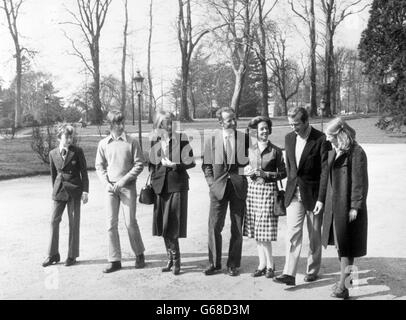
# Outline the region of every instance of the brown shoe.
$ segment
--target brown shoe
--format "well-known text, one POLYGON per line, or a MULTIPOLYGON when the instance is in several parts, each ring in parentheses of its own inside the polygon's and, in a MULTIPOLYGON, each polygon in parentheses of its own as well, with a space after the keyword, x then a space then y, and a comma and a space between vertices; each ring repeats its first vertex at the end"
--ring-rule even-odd
POLYGON ((141 254, 136 256, 135 267, 136 269, 140 269, 145 267, 145 258, 144 254, 141 254))

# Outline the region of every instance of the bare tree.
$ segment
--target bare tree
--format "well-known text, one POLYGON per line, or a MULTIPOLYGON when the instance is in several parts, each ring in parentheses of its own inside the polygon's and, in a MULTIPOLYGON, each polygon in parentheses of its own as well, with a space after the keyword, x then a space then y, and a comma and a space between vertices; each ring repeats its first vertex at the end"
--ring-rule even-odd
POLYGON ((147 71, 148 75, 147 76, 148 80, 149 92, 149 106, 148 119, 148 123, 152 123, 153 122, 152 115, 153 111, 155 111, 156 107, 154 102, 153 87, 152 81, 151 64, 151 44, 152 40, 153 22, 153 0, 150 0, 149 21, 149 29, 148 48, 148 52, 147 71))
POLYGON ((325 112, 327 116, 332 116, 332 108, 331 104, 333 104, 333 109, 336 110, 335 104, 336 100, 332 99, 334 72, 335 74, 334 65, 334 37, 338 26, 349 16, 361 12, 370 5, 368 4, 361 7, 363 0, 342 1, 332 0, 320 0, 321 4, 321 8, 324 14, 325 36, 324 40, 325 42, 325 63, 324 88, 325 112))
POLYGON ((188 90, 189 74, 190 62, 192 55, 194 49, 203 36, 210 32, 210 30, 206 29, 195 34, 193 29, 192 22, 191 0, 178 0, 179 7, 178 22, 178 39, 181 51, 181 80, 182 78, 181 88, 180 121, 190 121, 192 120, 189 113, 188 102, 188 90))
POLYGON ((17 21, 19 13, 20 8, 24 1, 22 0, 2 0, 2 5, 1 7, 6 15, 8 27, 14 43, 15 48, 16 70, 16 91, 15 112, 14 123, 13 128, 17 128, 21 126, 22 122, 22 93, 21 86, 22 88, 23 58, 23 51, 28 49, 21 46, 20 41, 20 36, 18 30, 17 21))
POLYGON ((292 0, 289 0, 290 5, 293 12, 304 21, 307 25, 309 30, 310 64, 310 105, 311 103, 310 115, 313 116, 317 115, 317 76, 316 53, 316 49, 317 45, 316 38, 316 25, 314 0, 309 0, 299 1, 300 10, 295 6, 292 0))
POLYGON ((80 58, 93 77, 92 92, 92 102, 95 113, 94 123, 101 124, 103 120, 103 115, 100 98, 100 54, 99 43, 102 29, 104 25, 109 6, 112 0, 76 0, 79 13, 77 14, 69 10, 68 11, 75 21, 67 23, 78 27, 82 34, 90 52, 91 64, 89 62, 84 53, 79 50, 74 41, 65 34, 65 35, 71 42, 74 51, 74 55, 80 58))
POLYGON ((267 43, 267 38, 265 30, 265 22, 268 16, 275 6, 279 0, 274 0, 273 5, 272 3, 271 8, 264 12, 265 0, 258 0, 258 27, 260 35, 255 36, 257 40, 258 50, 256 51, 258 59, 261 65, 262 79, 262 108, 261 115, 269 117, 268 102, 268 93, 269 89, 267 67, 267 57, 266 53, 267 43))
POLYGON ((127 47, 127 38, 128 32, 127 34, 128 26, 128 0, 125 0, 124 6, 125 8, 125 20, 123 34, 123 49, 122 56, 121 77, 121 111, 124 115, 125 114, 126 106, 126 69, 127 47))
POLYGON ((258 2, 249 0, 208 0, 208 2, 216 12, 218 16, 223 22, 225 28, 221 28, 222 32, 218 37, 221 41, 227 45, 229 58, 235 75, 235 85, 230 107, 234 109, 237 116, 240 102, 249 59, 249 55, 251 51, 254 37, 252 28, 253 22, 258 6, 258 2))
POLYGON ((273 73, 269 80, 275 85, 283 102, 284 111, 284 115, 287 115, 288 107, 288 101, 298 93, 300 85, 303 81, 306 74, 305 70, 301 71, 299 65, 294 61, 288 58, 286 50, 286 34, 277 27, 273 30, 269 30, 268 34, 270 34, 269 49, 269 56, 268 65, 273 73))

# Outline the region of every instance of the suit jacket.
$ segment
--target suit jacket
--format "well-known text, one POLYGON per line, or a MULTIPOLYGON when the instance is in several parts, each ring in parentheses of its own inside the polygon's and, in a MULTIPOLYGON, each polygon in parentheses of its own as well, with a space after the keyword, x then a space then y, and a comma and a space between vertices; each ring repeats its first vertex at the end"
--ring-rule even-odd
POLYGON ((151 172, 151 183, 155 193, 160 194, 163 192, 169 192, 169 193, 189 190, 189 176, 186 170, 195 167, 193 152, 190 146, 188 138, 185 134, 181 134, 175 133, 169 143, 169 159, 177 164, 175 168, 171 168, 162 166, 161 161, 163 154, 161 143, 161 139, 158 137, 152 140, 151 144, 149 168, 151 172))
POLYGON ((68 201, 70 195, 72 198, 80 198, 83 192, 89 192, 89 182, 85 157, 82 149, 76 146, 70 146, 64 161, 61 155, 58 147, 52 150, 49 155, 51 176, 52 180, 53 190, 52 196, 53 200, 68 201))
POLYGON ((228 177, 230 179, 235 191, 237 197, 245 201, 247 195, 248 185, 246 177, 244 175, 244 168, 249 162, 248 152, 249 146, 249 139, 248 135, 239 131, 235 131, 235 144, 234 153, 235 161, 231 164, 226 163, 227 156, 225 152, 223 138, 223 133, 221 129, 217 129, 212 136, 205 140, 204 151, 202 158, 202 167, 206 180, 213 195, 219 200, 223 199, 227 183, 228 177))
POLYGON ((328 170, 327 165, 329 145, 323 133, 317 130, 312 127, 298 166, 296 164, 296 158, 295 154, 297 133, 292 132, 286 135, 285 141, 287 176, 287 181, 285 199, 285 206, 289 205, 296 191, 298 185, 303 204, 306 210, 312 211, 317 201, 325 202, 326 188, 328 176, 328 170))

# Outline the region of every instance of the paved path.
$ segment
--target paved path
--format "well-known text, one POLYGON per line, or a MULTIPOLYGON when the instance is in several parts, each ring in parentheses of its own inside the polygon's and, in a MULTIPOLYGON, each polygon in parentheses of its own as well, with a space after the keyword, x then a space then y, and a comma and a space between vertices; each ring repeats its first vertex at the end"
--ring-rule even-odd
MULTIPOLYGON (((79 265, 68 268, 60 264, 45 269, 41 267, 48 245, 51 198, 50 176, 24 178, 0 182, 0 299, 201 299, 330 299, 330 288, 338 277, 338 262, 335 249, 331 247, 323 251, 322 277, 314 283, 308 284, 303 282, 308 241, 305 235, 296 288, 288 288, 263 277, 254 279, 249 274, 256 268, 258 260, 254 240, 244 239, 241 275, 233 278, 223 273, 209 277, 203 275, 202 271, 207 265, 208 190, 199 166, 190 170, 191 186, 189 201, 188 237, 180 241, 182 256, 182 268, 181 275, 164 274, 159 271, 165 260, 163 239, 151 236, 152 206, 139 205, 137 216, 145 244, 147 265, 145 269, 137 270, 133 268, 134 262, 122 217, 119 224, 123 254, 123 271, 107 275, 101 272, 106 262, 105 257, 107 248, 103 191, 94 172, 90 173, 90 202, 82 207, 81 234, 81 253, 79 265)), ((406 224, 405 192, 406 188, 406 145, 370 145, 363 145, 368 155, 369 165, 370 191, 368 200, 369 216, 368 256, 355 261, 359 271, 358 287, 351 290, 350 295, 355 299, 406 299, 406 234, 403 229, 406 224)), ((286 218, 280 218, 278 240, 273 247, 278 275, 283 268, 286 224, 286 218)), ((60 252, 63 260, 67 250, 67 218, 65 214, 61 226, 60 252)), ((223 253, 227 251, 229 240, 229 218, 227 218, 223 234, 223 253)), ((145 170, 139 178, 138 189, 145 181, 147 174, 145 170)), ((225 266, 226 255, 222 260, 225 266)))

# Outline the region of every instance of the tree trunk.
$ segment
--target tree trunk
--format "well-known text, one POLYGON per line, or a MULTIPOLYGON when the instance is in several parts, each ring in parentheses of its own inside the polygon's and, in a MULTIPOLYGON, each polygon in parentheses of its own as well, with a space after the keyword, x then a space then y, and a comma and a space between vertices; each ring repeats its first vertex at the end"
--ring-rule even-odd
POLYGON ((261 35, 260 44, 260 56, 259 58, 261 66, 262 78, 262 106, 261 115, 264 116, 269 117, 268 102, 268 89, 269 91, 268 78, 266 60, 266 35, 264 27, 262 1, 260 0, 258 3, 259 25, 261 35))
POLYGON ((153 88, 152 80, 151 65, 151 45, 152 39, 153 17, 152 12, 153 4, 153 0, 151 0, 150 3, 150 13, 149 11, 150 19, 149 29, 148 50, 148 63, 147 61, 148 67, 147 65, 148 73, 149 97, 149 106, 148 119, 148 123, 152 123, 153 121, 153 111, 154 113, 156 107, 154 103, 153 88))
POLYGON ((127 45, 127 40, 128 18, 128 11, 127 0, 125 0, 125 22, 123 34, 124 41, 123 42, 122 62, 121 71, 121 75, 122 79, 121 84, 121 111, 125 116, 126 104, 126 80, 125 76, 126 72, 126 67, 127 45))
POLYGON ((310 5, 309 26, 310 32, 310 57, 311 61, 310 80, 310 101, 311 107, 310 112, 310 116, 317 116, 317 75, 316 52, 316 34, 315 17, 314 4, 314 0, 310 0, 310 5))
POLYGON ((338 112, 336 112, 337 108, 337 95, 336 84, 337 80, 335 70, 335 65, 334 60, 331 66, 333 71, 332 74, 331 88, 332 96, 332 104, 331 108, 332 112, 332 115, 334 115, 338 112))
POLYGON ((241 66, 240 69, 235 72, 235 85, 230 107, 234 110, 237 118, 238 118, 239 107, 241 99, 242 91, 244 82, 245 72, 245 68, 241 66))
MULTIPOLYGON (((189 70, 189 66, 187 62, 185 61, 182 65, 182 71, 181 92, 181 96, 180 117, 180 121, 185 122, 191 121, 190 114, 189 116, 188 99, 187 97, 188 93, 188 88, 189 70)), ((185 60, 187 59, 183 59, 181 60, 185 60)))
POLYGON ((188 86, 189 88, 189 96, 192 107, 192 119, 195 119, 196 117, 196 102, 194 94, 192 87, 192 86, 191 82, 188 86))
POLYGON ((268 100, 268 93, 269 89, 268 78, 266 62, 265 60, 263 61, 261 61, 262 77, 262 108, 261 115, 267 117, 269 117, 268 100))
POLYGON ((93 48, 90 49, 91 53, 94 71, 93 74, 93 82, 94 80, 93 87, 92 97, 93 106, 95 114, 95 124, 101 125, 103 121, 103 114, 101 105, 100 94, 100 73, 99 50, 99 38, 95 38, 93 48))
POLYGON ((19 45, 17 43, 16 45, 16 94, 15 109, 15 113, 14 128, 18 128, 22 126, 22 68, 21 49, 19 49, 19 45))
POLYGON ((325 60, 325 86, 324 90, 325 108, 324 112, 327 117, 331 117, 331 94, 332 70, 332 65, 333 45, 332 41, 333 41, 332 33, 330 28, 331 20, 331 15, 327 15, 326 37, 325 60))

